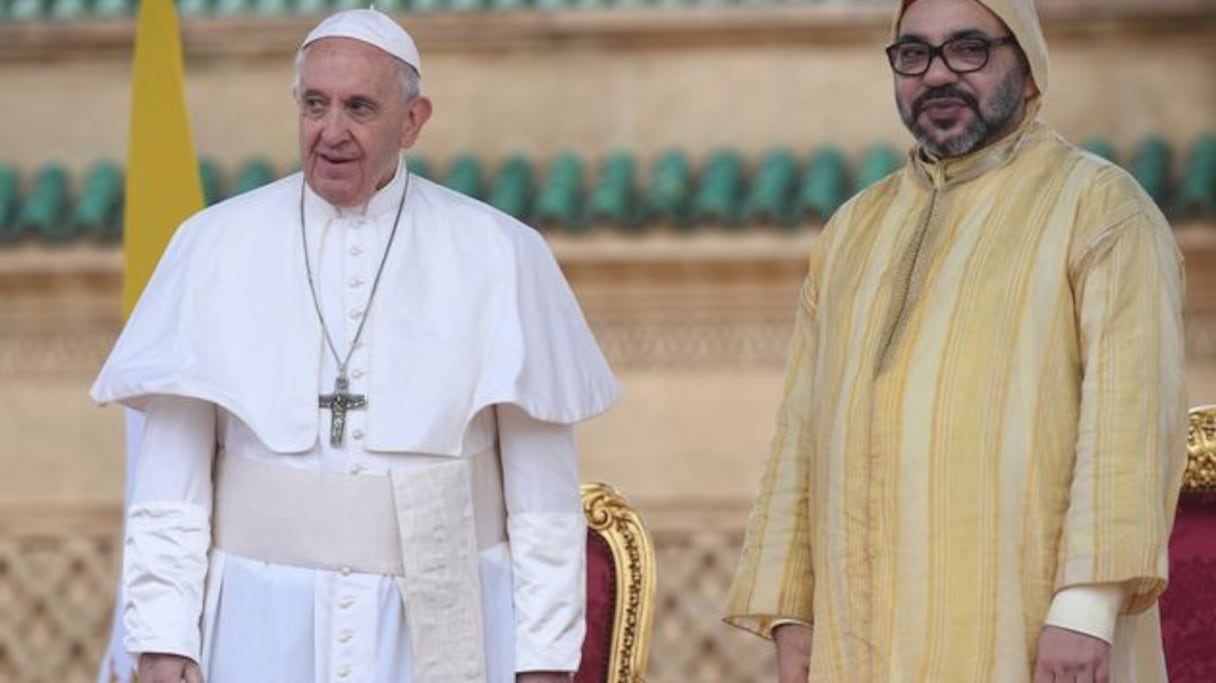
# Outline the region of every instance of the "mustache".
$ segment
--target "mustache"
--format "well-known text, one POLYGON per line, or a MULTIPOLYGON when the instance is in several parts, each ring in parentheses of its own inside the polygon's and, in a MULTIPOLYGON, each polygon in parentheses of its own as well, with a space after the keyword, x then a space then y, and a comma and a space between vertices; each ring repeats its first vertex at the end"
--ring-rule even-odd
POLYGON ((952 99, 960 101, 977 112, 979 109, 979 102, 974 96, 951 85, 947 85, 930 89, 915 99, 912 104, 913 113, 918 114, 930 103, 934 100, 952 99))

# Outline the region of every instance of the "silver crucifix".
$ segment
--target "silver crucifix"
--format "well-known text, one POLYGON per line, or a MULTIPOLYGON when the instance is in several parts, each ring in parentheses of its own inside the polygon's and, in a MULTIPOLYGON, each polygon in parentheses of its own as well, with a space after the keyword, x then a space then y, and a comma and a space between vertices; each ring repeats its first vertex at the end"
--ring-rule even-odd
POLYGON ((342 373, 336 377, 333 393, 319 395, 319 407, 324 408, 329 408, 331 412, 330 444, 338 448, 342 443, 346 420, 346 414, 348 410, 362 409, 367 406, 366 396, 359 394, 349 393, 349 381, 342 373))

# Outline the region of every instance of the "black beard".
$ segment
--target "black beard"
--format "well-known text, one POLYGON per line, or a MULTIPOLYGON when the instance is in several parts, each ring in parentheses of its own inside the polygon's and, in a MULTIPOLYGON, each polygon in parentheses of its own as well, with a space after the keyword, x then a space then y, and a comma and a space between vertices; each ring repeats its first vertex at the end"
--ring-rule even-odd
POLYGON ((1013 70, 999 84, 988 102, 987 112, 973 95, 950 85, 930 89, 914 100, 908 112, 900 111, 905 124, 925 151, 938 158, 945 158, 961 156, 988 145, 1010 128, 1022 102, 1021 92, 1024 84, 1024 76, 1019 70, 1013 70), (940 142, 931 137, 927 128, 918 122, 918 117, 928 104, 937 99, 956 99, 975 112, 974 120, 958 135, 940 142))

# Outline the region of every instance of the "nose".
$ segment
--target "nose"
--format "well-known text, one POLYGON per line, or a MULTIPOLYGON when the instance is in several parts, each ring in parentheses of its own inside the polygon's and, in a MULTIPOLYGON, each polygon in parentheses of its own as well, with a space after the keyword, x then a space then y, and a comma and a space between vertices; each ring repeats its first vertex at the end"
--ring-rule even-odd
POLYGON ((322 118, 320 129, 320 135, 322 142, 329 146, 333 146, 339 144, 344 141, 349 137, 349 129, 346 121, 340 108, 334 107, 327 111, 322 118))
POLYGON ((935 87, 953 82, 958 79, 958 75, 947 66, 943 55, 937 54, 932 57, 926 71, 921 77, 924 84, 930 87, 935 87))

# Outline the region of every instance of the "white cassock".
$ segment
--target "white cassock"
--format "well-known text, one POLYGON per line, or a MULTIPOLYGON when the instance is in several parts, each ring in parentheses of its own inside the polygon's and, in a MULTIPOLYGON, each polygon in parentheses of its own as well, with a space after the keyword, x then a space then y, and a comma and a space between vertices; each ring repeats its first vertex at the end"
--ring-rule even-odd
POLYGON ((338 367, 324 342, 307 286, 299 214, 302 177, 298 174, 201 212, 180 228, 92 390, 95 399, 144 409, 147 419, 128 517, 124 557, 126 648, 132 652, 173 652, 198 660, 209 683, 332 681, 401 682, 512 681, 516 671, 576 669, 584 631, 584 530, 572 424, 605 410, 615 398, 615 383, 560 272, 539 235, 500 212, 415 176, 411 178, 398 230, 370 311, 365 309, 407 180, 403 165, 393 180, 358 210, 338 210, 306 190, 307 242, 324 318, 342 356, 365 315, 368 321, 348 364, 350 392, 367 396, 367 408, 349 411, 342 444, 330 445, 330 411, 318 407, 318 394, 331 392, 338 367), (363 509, 361 500, 336 509, 321 495, 299 515, 334 547, 310 548, 319 558, 313 566, 275 561, 279 535, 237 539, 254 517, 275 516, 260 503, 282 500, 273 483, 233 507, 223 507, 223 469, 248 477, 285 472, 332 473, 348 480, 390 482, 395 499, 427 498, 475 523, 439 528, 398 503, 403 577, 342 566, 344 540, 357 555, 365 528, 397 527, 392 519, 345 521, 363 509), (468 533, 473 583, 451 578, 452 556, 425 541, 468 533), (466 639, 450 636, 477 623, 481 661, 472 663, 466 639), (435 585, 475 587, 436 604, 427 593, 435 585), (323 533, 335 521, 353 540, 323 533), (455 479, 429 475, 468 464, 455 479))

